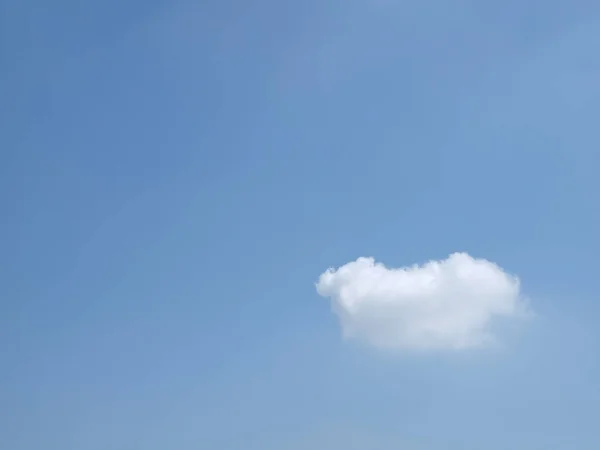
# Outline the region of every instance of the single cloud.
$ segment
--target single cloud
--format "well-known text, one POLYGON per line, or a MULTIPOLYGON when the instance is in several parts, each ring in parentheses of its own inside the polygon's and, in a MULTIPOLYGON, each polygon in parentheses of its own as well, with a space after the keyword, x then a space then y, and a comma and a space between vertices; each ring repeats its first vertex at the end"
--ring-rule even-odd
POLYGON ((521 318, 527 314, 526 301, 520 293, 520 283, 518 278, 507 273, 497 265, 484 259, 476 259, 465 253, 453 253, 445 260, 428 262, 420 266, 389 268, 371 258, 362 257, 337 269, 330 268, 321 275, 316 286, 320 295, 331 299, 334 311, 339 317, 344 337, 359 339, 379 348, 429 350, 458 350, 486 346, 496 341, 490 328, 494 318, 521 318))

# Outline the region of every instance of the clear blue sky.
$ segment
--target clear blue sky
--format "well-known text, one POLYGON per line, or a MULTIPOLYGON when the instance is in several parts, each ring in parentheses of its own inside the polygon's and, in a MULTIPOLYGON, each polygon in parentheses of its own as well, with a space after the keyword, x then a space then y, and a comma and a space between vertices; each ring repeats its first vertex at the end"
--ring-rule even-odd
POLYGON ((598 284, 600 163, 600 3, 596 1, 501 1, 331 0, 281 1, 0 0, 0 200, 2 204, 0 270, 0 448, 15 450, 198 449, 239 450, 415 450, 598 450, 600 402, 600 288, 598 284), (505 336, 505 350, 420 355, 386 354, 341 340, 340 324, 314 286, 323 270, 368 255, 396 267, 445 257, 455 250, 486 258, 518 276, 539 317, 505 336))

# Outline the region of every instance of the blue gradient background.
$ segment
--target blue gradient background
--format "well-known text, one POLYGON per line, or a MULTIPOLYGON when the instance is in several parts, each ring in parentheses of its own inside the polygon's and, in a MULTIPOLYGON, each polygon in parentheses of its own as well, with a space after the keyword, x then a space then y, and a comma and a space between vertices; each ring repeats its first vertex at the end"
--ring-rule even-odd
POLYGON ((289 2, 89 0, 0 0, 0 200, 2 205, 0 271, 0 447, 13 450, 198 449, 337 450, 598 449, 598 432, 600 357, 598 262, 600 135, 600 3, 593 1, 443 1, 347 0, 289 2), (445 256, 456 250, 487 258, 520 276, 539 318, 504 336, 504 351, 395 357, 341 342, 338 324, 326 301, 317 296, 313 285, 323 269, 369 255, 394 267, 445 256))

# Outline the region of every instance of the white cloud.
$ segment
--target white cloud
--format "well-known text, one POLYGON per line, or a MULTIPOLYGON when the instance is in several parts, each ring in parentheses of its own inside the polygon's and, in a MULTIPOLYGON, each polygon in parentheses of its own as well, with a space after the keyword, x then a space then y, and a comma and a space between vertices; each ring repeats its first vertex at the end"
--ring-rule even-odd
POLYGON ((519 279, 507 273, 497 265, 484 259, 476 259, 465 253, 454 253, 444 260, 432 261, 420 266, 389 268, 371 258, 362 257, 337 269, 329 269, 321 275, 317 284, 317 291, 321 296, 330 298, 335 312, 340 320, 344 336, 362 340, 379 348, 430 350, 458 350, 489 345, 495 340, 490 328, 493 318, 522 318, 526 312, 526 303, 520 292, 519 279))

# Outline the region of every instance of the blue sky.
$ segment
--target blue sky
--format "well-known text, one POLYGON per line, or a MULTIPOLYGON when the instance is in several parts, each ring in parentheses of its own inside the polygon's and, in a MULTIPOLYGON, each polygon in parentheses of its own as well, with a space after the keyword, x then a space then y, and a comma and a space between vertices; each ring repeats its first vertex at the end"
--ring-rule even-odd
POLYGON ((286 450, 597 449, 600 444, 596 421, 600 408, 600 342, 597 270, 599 210, 594 205, 600 188, 597 119, 600 108, 600 3, 591 1, 473 2, 370 0, 217 2, 116 0, 0 1, 0 197, 3 206, 0 293, 0 447, 14 449, 282 449, 286 450), (314 286, 323 270, 369 255, 394 268, 444 258, 456 250, 487 259, 518 275, 537 317, 502 334, 504 349, 420 354, 387 353, 345 341, 329 302, 318 295, 314 286))

